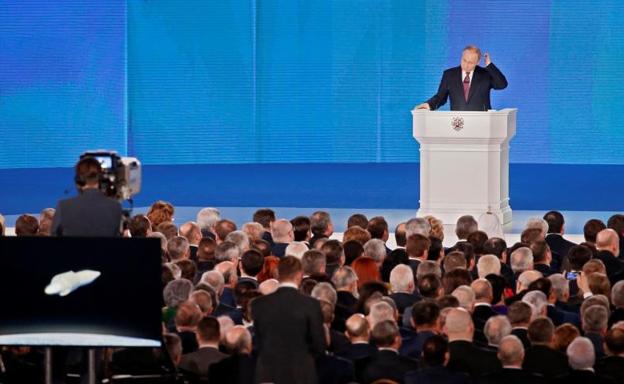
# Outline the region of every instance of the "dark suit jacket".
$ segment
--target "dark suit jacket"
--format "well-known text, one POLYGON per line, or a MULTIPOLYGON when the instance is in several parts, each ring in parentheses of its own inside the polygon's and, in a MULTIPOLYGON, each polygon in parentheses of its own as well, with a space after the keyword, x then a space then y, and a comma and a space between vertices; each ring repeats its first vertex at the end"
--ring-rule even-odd
POLYGON ((209 347, 205 347, 199 349, 194 352, 183 355, 180 362, 179 367, 186 371, 201 377, 208 377, 209 369, 211 365, 218 362, 228 356, 217 349, 209 347))
POLYGON ((610 356, 597 360, 595 365, 596 373, 601 376, 610 378, 619 383, 624 383, 624 357, 618 356, 610 356))
POLYGON ((119 202, 108 197, 103 193, 96 189, 86 189, 82 193, 75 197, 59 201, 53 220, 51 231, 52 236, 72 236, 95 237, 113 237, 120 236, 121 221, 122 215, 122 208, 119 202))
POLYGON ((471 343, 466 341, 453 341, 449 343, 449 350, 450 358, 447 367, 454 371, 467 373, 474 378, 486 373, 499 371, 502 367, 495 353, 483 350, 478 348, 471 343))
POLYGON ((281 258, 285 256, 285 251, 287 247, 290 244, 286 243, 274 243, 271 248, 271 254, 274 256, 280 257, 281 258))
POLYGON ((561 325, 564 323, 570 323, 580 329, 581 329, 580 319, 578 314, 571 312, 565 311, 553 305, 548 304, 547 309, 547 316, 552 320, 554 325, 557 326, 561 325))
POLYGON ((587 332, 583 335, 586 337, 591 341, 594 346, 594 348, 596 359, 599 359, 605 356, 605 354, 603 344, 604 338, 599 333, 593 332, 587 332))
POLYGON ((511 332, 511 334, 517 336, 523 344, 525 351, 532 346, 531 345, 529 338, 528 340, 528 333, 527 329, 521 328, 513 328, 511 332))
POLYGON ((553 382, 563 384, 616 384, 616 382, 609 378, 602 377, 593 372, 585 370, 571 370, 568 374, 553 382))
MULTIPOLYGON (((399 314, 403 314, 406 308, 411 306, 418 301, 422 300, 421 294, 413 293, 398 292, 390 295, 389 297, 393 299, 397 307, 399 314)), ((401 324, 401 322, 398 323, 401 324)))
POLYGON ((364 359, 369 357, 376 353, 377 349, 369 343, 358 343, 356 344, 350 344, 342 351, 336 354, 342 357, 354 361, 364 359))
POLYGON ((525 352, 525 357, 522 368, 530 372, 540 374, 549 379, 555 378, 567 374, 569 370, 567 355, 543 345, 534 345, 525 352))
POLYGON ((490 89, 503 89, 507 87, 507 81, 505 77, 495 65, 492 63, 484 68, 479 66, 475 67, 469 91, 468 101, 464 98, 462 71, 460 66, 448 69, 444 71, 438 91, 432 98, 427 101, 431 109, 434 110, 445 104, 450 96, 451 110, 462 111, 486 111, 491 109, 490 94, 490 89))
POLYGON ((468 384, 472 382, 467 374, 456 372, 454 372, 443 366, 439 366, 435 367, 427 367, 417 371, 408 374, 405 379, 405 384, 468 384))
POLYGON ((478 384, 546 384, 550 382, 542 376, 520 369, 505 368, 498 372, 484 375, 478 380, 478 384))
POLYGON ((184 331, 175 333, 180 337, 182 345, 182 353, 185 354, 191 353, 197 351, 198 347, 198 343, 197 342, 195 333, 191 331, 184 331))
POLYGON ((622 279, 624 272, 624 264, 618 259, 609 251, 604 250, 597 253, 596 258, 602 261, 605 265, 607 274, 612 285, 614 285, 618 281, 622 279))
POLYGON ((551 264, 551 270, 558 272, 560 272, 565 261, 570 248, 576 245, 576 244, 565 239, 561 234, 550 233, 546 236, 545 240, 549 246, 553 254, 553 258, 551 264))
POLYGON ((499 314, 490 307, 492 306, 482 305, 474 306, 474 310, 472 316, 473 321, 475 330, 474 335, 475 342, 480 345, 488 345, 487 340, 484 333, 484 328, 485 324, 489 318, 499 314))
POLYGON ((612 327, 611 326, 617 322, 624 320, 624 308, 617 308, 610 314, 608 325, 610 329, 612 327))
POLYGON ((357 363, 363 367, 360 376, 360 381, 364 384, 371 383, 380 379, 390 379, 402 384, 407 373, 418 369, 418 365, 416 361, 399 355, 395 352, 388 350, 380 350, 374 355, 363 361, 357 363))
POLYGON ((209 375, 209 382, 215 384, 244 384, 253 383, 256 363, 255 358, 249 355, 240 355, 236 354, 225 358, 210 366, 209 375))
POLYGON ((404 337, 399 351, 401 355, 415 359, 421 359, 422 348, 426 340, 436 334, 431 331, 418 331, 410 337, 404 337))
POLYGON ((315 358, 323 353, 325 349, 325 335, 323 327, 323 318, 318 301, 302 294, 296 289, 288 287, 281 287, 275 292, 269 295, 257 298, 252 303, 252 314, 258 346, 258 361, 256 369, 256 382, 293 383, 317 383, 317 378, 315 363, 315 358))
POLYGON ((355 375, 354 366, 352 362, 346 359, 328 354, 324 354, 317 359, 318 382, 321 384, 343 384, 352 383, 355 379, 355 375))
POLYGON ((334 312, 335 316, 332 324, 332 328, 343 333, 346 330, 345 323, 348 318, 355 313, 355 307, 358 301, 352 293, 344 291, 337 291, 337 301, 334 312))

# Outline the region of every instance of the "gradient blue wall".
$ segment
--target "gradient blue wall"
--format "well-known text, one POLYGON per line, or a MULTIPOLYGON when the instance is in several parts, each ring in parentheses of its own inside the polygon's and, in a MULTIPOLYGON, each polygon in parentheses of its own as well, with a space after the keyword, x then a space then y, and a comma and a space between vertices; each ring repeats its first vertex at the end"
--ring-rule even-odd
POLYGON ((418 145, 412 138, 410 109, 435 93, 443 68, 457 65, 461 49, 469 42, 483 47, 507 76, 511 86, 492 95, 494 108, 519 107, 517 136, 512 143, 511 161, 517 163, 582 164, 624 164, 624 146, 618 117, 624 106, 624 90, 619 81, 624 53, 623 7, 619 1, 586 2, 469 0, 465 1, 365 0, 318 1, 298 0, 234 0, 223 2, 194 0, 128 1, 0 1, 0 127, 3 137, 0 147, 0 168, 27 168, 71 166, 84 149, 108 148, 139 157, 145 164, 418 162, 418 145))

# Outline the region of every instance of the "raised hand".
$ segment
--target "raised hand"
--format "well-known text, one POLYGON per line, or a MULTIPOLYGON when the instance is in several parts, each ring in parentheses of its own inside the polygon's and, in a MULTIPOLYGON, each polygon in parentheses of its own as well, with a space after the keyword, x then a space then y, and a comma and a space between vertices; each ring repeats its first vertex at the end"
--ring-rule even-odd
POLYGON ((487 51, 484 56, 485 60, 485 64, 486 66, 490 64, 492 61, 489 53, 487 51))

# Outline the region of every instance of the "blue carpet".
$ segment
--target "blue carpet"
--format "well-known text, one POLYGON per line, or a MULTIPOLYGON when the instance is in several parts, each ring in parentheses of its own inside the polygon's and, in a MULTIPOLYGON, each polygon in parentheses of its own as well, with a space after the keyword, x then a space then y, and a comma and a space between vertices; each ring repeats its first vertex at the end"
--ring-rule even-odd
MULTIPOLYGON (((417 209, 419 196, 419 165, 415 163, 374 164, 237 164, 144 166, 142 192, 135 198, 135 206, 147 206, 157 199, 167 200, 178 206, 256 207, 302 207, 397 209, 417 209)), ((621 191, 624 186, 623 165, 570 165, 512 164, 510 168, 510 193, 512 210, 538 210, 617 211, 622 209, 621 191)), ((74 195, 73 168, 50 168, 46 169, 0 169, 0 213, 7 215, 39 211, 45 207, 53 207, 58 199, 74 195)))

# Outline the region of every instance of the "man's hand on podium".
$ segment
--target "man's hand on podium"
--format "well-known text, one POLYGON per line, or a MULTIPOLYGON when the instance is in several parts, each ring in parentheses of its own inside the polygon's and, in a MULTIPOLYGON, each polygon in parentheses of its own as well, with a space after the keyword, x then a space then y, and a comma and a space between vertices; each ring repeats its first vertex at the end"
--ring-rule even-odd
POLYGON ((430 107, 428 103, 423 103, 419 105, 414 109, 423 109, 430 110, 430 107))

